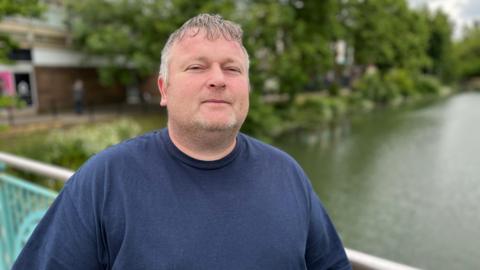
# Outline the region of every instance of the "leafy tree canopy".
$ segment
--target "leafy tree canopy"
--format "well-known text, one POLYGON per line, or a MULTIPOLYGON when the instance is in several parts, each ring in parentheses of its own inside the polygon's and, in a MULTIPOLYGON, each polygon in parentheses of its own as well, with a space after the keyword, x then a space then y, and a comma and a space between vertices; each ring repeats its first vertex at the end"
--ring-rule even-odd
POLYGON ((365 65, 374 64, 384 71, 394 67, 404 68, 410 70, 416 70, 429 65, 429 59, 426 53, 429 35, 427 18, 419 12, 409 9, 405 0, 345 0, 345 18, 347 30, 351 36, 355 51, 355 59, 356 63, 365 65))
POLYGON ((241 24, 245 32, 244 42, 251 55, 252 84, 254 89, 263 89, 263 83, 267 78, 276 79, 281 90, 292 96, 307 82, 311 74, 316 74, 331 65, 331 57, 329 42, 339 25, 335 18, 337 4, 336 0, 318 1, 309 0, 301 1, 270 0, 262 1, 245 0, 241 1, 226 0, 195 2, 184 0, 159 1, 141 0, 132 1, 128 0, 107 1, 89 0, 79 1, 67 0, 71 28, 75 45, 80 49, 93 57, 100 56, 108 60, 108 66, 102 69, 101 73, 105 82, 111 83, 119 79, 126 85, 137 76, 148 76, 158 70, 161 50, 169 34, 186 20, 201 12, 218 13, 241 24), (128 69, 135 68, 135 73, 128 69))
POLYGON ((471 27, 465 29, 463 38, 455 44, 456 66, 459 78, 464 80, 480 76, 480 24, 477 23, 471 27))
MULTIPOLYGON (((39 2, 39 0, 0 0, 0 20, 1 20, 8 16, 20 15, 24 16, 31 17, 39 16, 43 10, 43 6, 39 2)), ((17 44, 5 34, 1 32, 0 37, 0 62, 4 63, 6 62, 10 62, 8 55, 11 51, 13 49, 17 47, 17 44)))
POLYGON ((420 11, 424 16, 428 18, 429 35, 427 53, 431 60, 431 65, 428 72, 442 79, 447 82, 453 80, 453 59, 452 55, 453 43, 452 38, 453 28, 453 24, 450 20, 447 14, 440 10, 434 12, 428 11, 426 8, 420 11))

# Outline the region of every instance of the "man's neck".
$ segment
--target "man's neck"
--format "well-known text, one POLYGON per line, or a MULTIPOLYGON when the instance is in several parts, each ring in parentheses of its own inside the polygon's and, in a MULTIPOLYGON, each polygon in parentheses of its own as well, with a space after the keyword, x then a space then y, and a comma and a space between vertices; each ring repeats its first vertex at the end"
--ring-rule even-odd
POLYGON ((176 147, 185 154, 197 160, 209 161, 218 160, 226 156, 234 150, 236 143, 236 136, 238 132, 237 130, 227 131, 203 131, 199 130, 193 131, 183 131, 169 124, 168 125, 168 132, 171 140, 176 147))

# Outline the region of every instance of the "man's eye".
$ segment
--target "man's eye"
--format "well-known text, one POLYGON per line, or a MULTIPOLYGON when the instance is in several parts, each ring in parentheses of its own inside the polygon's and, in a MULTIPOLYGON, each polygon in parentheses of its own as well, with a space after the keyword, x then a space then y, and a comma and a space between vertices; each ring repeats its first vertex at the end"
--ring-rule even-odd
POLYGON ((202 67, 198 65, 190 65, 192 66, 188 66, 187 69, 188 70, 198 70, 202 69, 202 67))
POLYGON ((231 71, 237 73, 241 73, 241 70, 239 68, 235 67, 229 67, 225 68, 229 71, 231 71))

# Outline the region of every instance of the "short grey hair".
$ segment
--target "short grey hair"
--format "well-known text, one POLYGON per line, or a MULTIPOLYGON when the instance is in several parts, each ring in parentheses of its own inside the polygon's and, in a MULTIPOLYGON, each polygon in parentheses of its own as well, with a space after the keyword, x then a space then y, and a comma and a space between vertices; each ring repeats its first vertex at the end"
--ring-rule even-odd
POLYGON ((170 55, 171 49, 175 43, 183 39, 187 33, 192 30, 194 31, 190 36, 195 36, 200 33, 201 30, 205 31, 205 37, 209 40, 215 40, 222 37, 223 38, 230 41, 235 41, 239 43, 245 55, 246 60, 247 72, 249 68, 249 55, 242 42, 243 32, 241 26, 231 21, 223 19, 219 14, 200 14, 185 22, 182 26, 170 35, 161 53, 161 61, 159 74, 164 80, 166 85, 168 78, 168 64, 170 60, 170 55))

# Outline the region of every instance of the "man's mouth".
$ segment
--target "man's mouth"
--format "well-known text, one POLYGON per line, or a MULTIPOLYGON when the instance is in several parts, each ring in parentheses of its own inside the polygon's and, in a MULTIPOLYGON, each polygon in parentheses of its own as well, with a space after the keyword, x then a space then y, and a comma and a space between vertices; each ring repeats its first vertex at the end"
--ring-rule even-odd
POLYGON ((219 99, 209 99, 202 102, 203 103, 207 103, 222 104, 229 104, 231 103, 225 100, 219 99))

